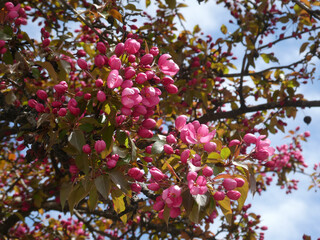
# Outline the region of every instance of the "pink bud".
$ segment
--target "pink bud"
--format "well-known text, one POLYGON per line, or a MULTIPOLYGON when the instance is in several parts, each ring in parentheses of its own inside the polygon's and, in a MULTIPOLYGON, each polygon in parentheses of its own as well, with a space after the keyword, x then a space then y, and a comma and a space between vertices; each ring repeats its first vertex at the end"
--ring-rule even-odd
POLYGON ((243 139, 246 144, 251 144, 251 143, 255 144, 257 140, 257 137, 254 135, 250 133, 247 133, 244 137, 243 139))
POLYGON ((164 146, 164 152, 168 154, 173 154, 174 153, 173 149, 170 145, 166 144, 164 146))
POLYGON ((103 80, 101 79, 97 79, 95 82, 96 87, 102 87, 103 85, 103 80))
POLYGON ((139 73, 136 78, 137 79, 135 79, 137 83, 141 84, 147 81, 147 75, 144 73, 139 73))
POLYGON ((140 63, 140 64, 145 65, 151 64, 153 60, 153 55, 149 53, 150 54, 146 54, 141 58, 140 63))
POLYGON ((125 79, 130 79, 134 76, 136 72, 133 67, 127 67, 125 70, 125 79))
POLYGON ((150 49, 150 53, 154 56, 157 56, 159 54, 159 50, 158 47, 153 47, 150 49))
POLYGON ((86 100, 90 100, 91 98, 91 94, 89 93, 85 93, 84 96, 85 101, 86 100))
POLYGON ((138 131, 138 135, 143 138, 152 138, 153 134, 154 133, 150 130, 145 128, 140 128, 138 131))
POLYGON ((62 108, 58 111, 58 115, 62 117, 66 115, 67 113, 67 112, 66 108, 62 108))
POLYGON ((216 201, 220 201, 224 200, 225 196, 224 192, 218 191, 213 195, 213 196, 216 201))
POLYGON ((165 204, 161 197, 162 196, 158 196, 156 199, 155 203, 153 204, 153 208, 155 211, 159 211, 164 208, 165 204))
POLYGON ((97 97, 98 101, 103 102, 106 100, 106 94, 102 91, 99 90, 97 94, 97 97))
POLYGON ((113 159, 109 159, 107 162, 107 167, 110 169, 114 168, 116 166, 117 162, 117 161, 113 159))
POLYGON ((0 40, 0 48, 4 47, 6 42, 4 40, 0 40))
POLYGON ((49 46, 50 42, 50 39, 48 38, 44 39, 42 42, 42 46, 45 47, 49 46))
POLYGON ((121 88, 124 88, 122 89, 126 88, 130 88, 134 85, 133 84, 132 80, 127 80, 123 81, 123 83, 121 84, 121 88))
POLYGON ((206 167, 202 169, 202 171, 203 175, 207 177, 211 177, 213 175, 213 171, 211 167, 207 166, 206 167))
POLYGON ((208 152, 209 153, 210 153, 216 150, 216 146, 217 147, 216 143, 212 142, 209 142, 204 145, 204 150, 208 152))
POLYGON ((109 65, 111 69, 119 70, 121 67, 121 61, 116 55, 112 55, 114 56, 111 56, 108 62, 109 65))
POLYGON ((59 94, 63 94, 68 90, 68 86, 66 82, 65 81, 61 81, 60 83, 54 86, 55 91, 59 94))
POLYGON ((129 55, 128 60, 130 63, 134 63, 136 60, 136 59, 135 55, 131 55, 133 54, 129 55))
POLYGON ((187 180, 188 182, 192 180, 195 181, 197 178, 198 174, 196 172, 190 171, 192 172, 189 172, 187 176, 187 180))
POLYGON ((154 119, 148 118, 146 119, 142 122, 142 126, 145 128, 150 129, 154 128, 156 125, 156 121, 154 119))
POLYGON ((222 184, 227 191, 235 189, 237 187, 237 183, 236 180, 235 180, 231 178, 228 178, 224 179, 224 180, 222 184))
POLYGON ((88 67, 87 63, 83 58, 82 60, 81 58, 77 60, 77 63, 79 67, 83 70, 86 70, 88 67))
POLYGON ((237 200, 241 197, 241 193, 235 190, 230 190, 232 191, 228 191, 227 194, 228 198, 232 200, 237 200))
POLYGON ((104 57, 101 55, 97 55, 94 60, 95 65, 100 68, 104 66, 105 62, 104 57))
POLYGON ((37 94, 37 95, 40 99, 45 100, 47 99, 47 93, 43 90, 38 90, 36 94, 37 94))
POLYGON ((230 140, 229 147, 235 146, 240 144, 240 141, 236 139, 233 139, 231 142, 230 140))
POLYGON ((98 51, 102 54, 105 54, 106 50, 106 47, 104 43, 103 42, 99 42, 97 43, 97 47, 98 51))
POLYGON ((174 82, 174 81, 171 77, 167 76, 165 77, 161 80, 163 85, 167 85, 175 83, 174 82))
POLYGON ((180 116, 176 118, 175 122, 175 126, 178 131, 180 131, 186 124, 187 118, 188 117, 184 115, 180 115, 180 116))
POLYGON ((45 108, 43 104, 37 103, 35 106, 36 111, 40 112, 44 112, 45 108))
POLYGON ((169 134, 166 138, 167 143, 169 144, 173 144, 177 143, 177 141, 175 137, 171 134, 169 134))
POLYGON ((170 216, 171 218, 175 218, 179 216, 181 213, 181 209, 178 207, 174 207, 170 209, 170 216))
POLYGON ((160 189, 160 185, 157 183, 151 183, 147 185, 147 188, 152 191, 158 191, 160 189))
POLYGON ((132 183, 130 186, 131 190, 137 193, 141 193, 140 192, 142 188, 139 184, 135 183, 132 183))
POLYGON ((34 99, 30 99, 29 101, 28 99, 28 104, 31 108, 35 108, 35 107, 38 102, 34 99))
POLYGON ((140 48, 140 43, 134 39, 129 38, 129 39, 126 40, 125 43, 124 47, 126 51, 130 54, 134 54, 138 52, 140 48))
POLYGON ((242 187, 244 185, 245 181, 244 179, 240 178, 234 178, 234 179, 237 183, 237 187, 242 187))
POLYGON ((82 147, 82 151, 87 154, 90 154, 91 153, 91 149, 89 145, 87 144, 82 147))
POLYGON ((53 101, 51 105, 53 106, 51 107, 57 108, 55 107, 59 107, 63 104, 59 101, 53 101))
POLYGON ((166 175, 161 172, 158 168, 154 167, 152 167, 149 172, 156 181, 160 181, 166 178, 166 175))
POLYGON ((106 144, 104 140, 99 140, 97 141, 96 141, 95 145, 95 149, 98 154, 105 150, 106 146, 106 144))
POLYGON ((165 86, 166 89, 168 93, 173 94, 179 93, 178 92, 178 88, 173 84, 169 84, 165 86))
POLYGON ((186 164, 188 159, 190 156, 190 151, 191 150, 187 149, 185 150, 181 153, 181 154, 180 158, 182 163, 185 164, 186 164))
POLYGON ((129 169, 128 174, 131 177, 136 180, 141 180, 142 176, 143 178, 144 173, 143 171, 136 167, 129 169))
POLYGON ((150 157, 144 157, 144 161, 150 163, 154 160, 150 157))
POLYGON ((11 2, 6 2, 5 5, 6 9, 9 11, 14 8, 14 4, 11 2))
POLYGON ((83 50, 78 50, 77 52, 77 56, 80 57, 78 58, 86 56, 86 52, 83 50))
POLYGON ((115 50, 115 54, 118 56, 122 55, 125 49, 125 47, 124 43, 118 43, 116 46, 115 50))
POLYGON ((268 227, 267 226, 263 226, 262 225, 261 230, 264 231, 268 230, 268 227))

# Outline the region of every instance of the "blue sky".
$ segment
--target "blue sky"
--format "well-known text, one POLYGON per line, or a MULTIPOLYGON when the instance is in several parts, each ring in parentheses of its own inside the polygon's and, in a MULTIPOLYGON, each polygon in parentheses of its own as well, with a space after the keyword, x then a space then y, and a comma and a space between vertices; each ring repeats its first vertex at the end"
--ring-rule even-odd
MULTIPOLYGON (((262 225, 268 226, 268 231, 265 232, 265 240, 273 239, 290 240, 301 239, 304 233, 311 235, 313 240, 320 237, 320 197, 319 192, 309 191, 307 189, 310 183, 310 178, 301 175, 295 177, 300 179, 299 190, 289 195, 285 195, 285 190, 282 190, 273 184, 271 188, 261 196, 257 195, 253 198, 250 196, 247 201, 252 203, 253 206, 251 210, 262 216, 262 225)), ((211 34, 215 40, 220 34, 220 26, 227 23, 230 18, 228 11, 221 6, 217 6, 213 0, 208 3, 199 5, 196 0, 189 1, 184 2, 190 6, 182 11, 186 21, 184 23, 187 29, 193 29, 194 25, 199 24, 205 35, 211 34)), ((288 120, 287 130, 295 129, 299 125, 302 132, 309 130, 312 134, 307 143, 303 143, 303 153, 306 163, 311 167, 306 171, 311 172, 313 164, 320 162, 318 150, 320 139, 319 128, 320 116, 320 108, 306 109, 300 110, 295 120, 288 120), (303 121, 305 115, 311 115, 312 121, 310 125, 306 125, 303 121)), ((273 49, 282 55, 281 62, 288 63, 298 56, 298 50, 292 51, 291 47, 298 49, 294 41, 283 47, 283 46, 273 49)), ((320 84, 318 80, 315 80, 313 85, 304 85, 301 89, 301 93, 305 94, 305 98, 315 100, 320 100, 320 84)), ((285 134, 277 134, 270 137, 273 146, 277 146, 289 141, 289 139, 284 139, 285 134)), ((33 37, 40 39, 40 32, 32 30, 35 35, 33 37)), ((257 65, 257 69, 265 67, 264 63, 260 61, 257 65)), ((148 7, 148 12, 154 12, 154 7, 148 7)), ((239 51, 240 55, 235 54, 235 56, 242 56, 241 49, 239 51)), ((319 79, 319 70, 316 78, 319 79)), ((181 28, 178 23, 176 27, 181 28)), ((145 1, 142 1, 142 7, 145 1)), ((27 28, 30 29, 30 24, 27 28)))

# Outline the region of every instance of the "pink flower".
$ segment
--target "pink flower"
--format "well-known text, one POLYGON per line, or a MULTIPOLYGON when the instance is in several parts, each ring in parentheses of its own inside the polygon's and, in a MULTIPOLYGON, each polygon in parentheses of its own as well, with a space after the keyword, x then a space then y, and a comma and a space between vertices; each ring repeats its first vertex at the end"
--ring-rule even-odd
POLYGON ((185 125, 181 131, 181 138, 183 142, 187 144, 206 143, 210 142, 210 140, 214 137, 215 133, 215 130, 211 132, 209 132, 209 127, 203 124, 200 125, 198 121, 194 121, 193 123, 188 123, 190 124, 185 125))
POLYGON ((158 63, 159 69, 165 74, 170 75, 168 76, 173 76, 179 71, 179 67, 178 66, 174 61, 170 59, 171 57, 172 56, 168 54, 164 54, 160 56, 158 63), (168 60, 169 59, 171 60, 168 60))
POLYGON ((160 99, 159 100, 159 95, 161 95, 161 91, 157 88, 150 87, 146 87, 141 91, 142 97, 142 104, 147 107, 151 108, 155 106, 159 103, 160 99))
POLYGON ((233 139, 231 142, 230 140, 229 147, 235 146, 240 144, 240 141, 236 139, 233 139))
POLYGON ((133 192, 140 193, 140 192, 142 188, 139 184, 135 183, 132 183, 130 186, 130 187, 133 192))
POLYGON ((102 91, 99 90, 97 94, 97 97, 98 101, 103 102, 106 100, 106 94, 102 91))
POLYGON ((191 150, 188 149, 184 150, 181 154, 180 159, 183 164, 186 164, 188 159, 190 156, 190 151, 191 150))
POLYGON ((135 167, 130 169, 129 168, 128 174, 129 176, 138 181, 142 179, 144 174, 143 170, 138 169, 140 168, 135 167))
POLYGON ((164 146, 164 152, 167 154, 173 154, 174 153, 173 149, 170 145, 166 144, 164 144, 163 148, 164 146))
POLYGON ((216 150, 217 145, 215 144, 217 143, 211 142, 207 142, 204 146, 204 150, 208 152, 209 153, 210 153, 216 150))
POLYGON ((180 115, 180 116, 176 118, 175 122, 175 126, 178 131, 182 130, 185 125, 186 125, 187 118, 188 117, 184 115, 180 115))
POLYGON ((146 54, 141 58, 140 63, 140 64, 144 65, 148 65, 152 63, 153 59, 153 55, 149 53, 150 54, 146 54))
POLYGON ((174 208, 176 207, 170 209, 170 216, 171 218, 175 218, 179 216, 181 214, 181 210, 180 207, 174 208))
POLYGON ((172 94, 176 94, 178 92, 178 88, 173 84, 169 84, 165 86, 166 89, 168 93, 172 94))
POLYGON ((127 108, 132 108, 132 107, 137 105, 142 101, 142 97, 141 97, 139 89, 134 87, 135 88, 125 88, 122 92, 122 96, 121 101, 123 105, 127 108))
POLYGON ((143 138, 152 138, 153 136, 153 132, 150 130, 142 127, 142 129, 141 127, 138 131, 138 135, 143 138))
POLYGON ((109 65, 111 69, 115 70, 119 70, 121 67, 121 61, 116 55, 112 55, 114 56, 111 56, 108 62, 109 65))
POLYGON ((83 59, 78 59, 77 62, 78 66, 83 70, 86 70, 88 67, 87 62, 83 59))
POLYGON ((65 81, 61 81, 60 83, 54 86, 55 91, 59 94, 63 94, 68 90, 68 86, 66 82, 65 81))
POLYGON ((142 84, 147 81, 147 75, 144 73, 138 73, 138 74, 135 80, 138 84, 142 84))
POLYGON ((138 52, 140 48, 140 43, 134 39, 133 39, 130 38, 125 41, 124 48, 127 52, 127 53, 132 54, 134 54, 138 52))
POLYGON ((125 47, 124 43, 118 43, 116 46, 115 50, 115 54, 118 56, 122 55, 125 49, 125 47))
POLYGON ((213 196, 216 201, 219 201, 224 200, 225 196, 225 193, 221 191, 217 191, 213 196))
POLYGON ((95 65, 100 68, 105 64, 105 60, 103 56, 99 54, 99 55, 96 56, 94 60, 95 65))
POLYGON ((129 67, 125 68, 125 79, 130 79, 134 76, 136 72, 134 68, 132 67, 129 67))
POLYGON ((228 178, 224 179, 224 180, 222 184, 227 191, 235 189, 237 186, 237 181, 233 179, 229 178, 228 178))
POLYGON ((259 160, 265 160, 270 156, 274 154, 275 149, 272 147, 270 147, 270 145, 271 141, 269 139, 261 140, 263 139, 267 136, 263 135, 260 135, 262 136, 259 136, 256 142, 256 152, 254 156, 259 160))
POLYGON ((182 203, 182 199, 181 194, 182 191, 180 187, 176 185, 170 187, 169 188, 164 190, 162 194, 162 198, 165 202, 169 208, 176 207, 180 207, 182 203))
POLYGON ((155 203, 153 204, 153 208, 155 211, 159 211, 163 209, 165 205, 164 201, 162 200, 161 196, 158 196, 156 199, 155 203))
POLYGON ((97 44, 97 48, 100 53, 105 54, 106 50, 106 47, 104 43, 102 42, 98 42, 97 44))
POLYGON ((166 138, 166 142, 169 144, 173 144, 177 143, 177 139, 171 134, 169 134, 166 138))
POLYGON ((119 74, 118 70, 112 70, 109 74, 107 80, 107 84, 108 88, 113 89, 118 87, 122 84, 123 80, 121 76, 119 74))
POLYGON ((209 177, 213 175, 213 169, 211 167, 207 166, 206 167, 202 169, 202 172, 204 176, 209 177))
POLYGON ((151 129, 155 127, 156 125, 156 121, 154 119, 148 118, 146 119, 142 122, 142 126, 148 129, 151 129))
POLYGON ((35 108, 35 107, 38 102, 34 99, 30 99, 29 101, 28 99, 28 104, 31 108, 35 108))
POLYGON ((237 200, 241 197, 241 193, 235 190, 230 190, 232 191, 228 191, 227 194, 228 198, 232 200, 237 200))
POLYGON ((95 149, 98 154, 105 150, 106 146, 106 144, 104 140, 99 140, 97 141, 96 141, 95 145, 95 149))
POLYGON ((257 137, 254 135, 250 133, 248 133, 243 137, 243 141, 247 144, 255 143, 253 144, 255 144, 257 140, 257 137))
POLYGON ((91 153, 91 149, 89 145, 87 144, 82 147, 82 151, 87 154, 90 154, 91 153))
POLYGON ((245 181, 244 179, 240 178, 234 178, 234 179, 237 183, 237 187, 242 187, 244 185, 245 181))
POLYGON ((195 154, 195 156, 191 161, 194 166, 200 167, 201 165, 201 156, 199 154, 195 154))
POLYGON ((160 189, 160 185, 157 183, 151 183, 147 185, 147 188, 152 191, 158 191, 160 189))
POLYGON ((60 110, 59 108, 58 115, 62 117, 66 115, 67 114, 67 110, 65 108, 61 108, 60 110))
POLYGON ((97 79, 95 82, 96 87, 102 87, 103 85, 103 80, 101 79, 97 79))
POLYGON ((190 192, 190 194, 194 195, 198 195, 198 194, 202 195, 206 193, 207 191, 207 185, 206 187, 207 182, 205 178, 206 177, 200 176, 199 175, 197 179, 197 174, 194 172, 189 172, 188 176, 187 177, 188 181, 188 185, 190 192))
POLYGON ((154 179, 157 181, 160 181, 166 178, 167 176, 158 169, 159 168, 153 167, 149 170, 151 171, 149 171, 153 178, 154 179))
POLYGON ((153 47, 150 49, 150 53, 154 56, 157 56, 159 54, 159 50, 158 47, 153 47))

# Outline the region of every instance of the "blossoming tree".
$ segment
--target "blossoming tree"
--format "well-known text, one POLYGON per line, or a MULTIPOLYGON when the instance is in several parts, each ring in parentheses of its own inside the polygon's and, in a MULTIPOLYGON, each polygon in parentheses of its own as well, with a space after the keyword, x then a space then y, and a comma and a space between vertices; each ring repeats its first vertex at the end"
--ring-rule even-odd
MULTIPOLYGON (((299 108, 320 106, 320 101, 309 101, 299 92, 301 84, 307 84, 315 78, 315 68, 311 65, 319 56, 319 2, 315 0, 281 0, 240 1, 216 0, 231 12, 229 22, 221 26, 221 37, 204 36, 199 26, 178 32, 177 25, 183 26, 184 17, 180 11, 187 4, 174 0, 144 1, 145 12, 139 8, 138 1, 63 0, 49 1, 12 0, 0 2, 0 180, 0 239, 140 239, 143 235, 150 239, 184 238, 216 239, 222 232, 227 239, 263 239, 267 227, 260 224, 260 216, 250 211, 246 199, 249 192, 260 194, 267 189, 273 178, 289 193, 297 187, 297 180, 287 180, 286 176, 293 172, 303 172, 307 165, 304 161, 300 142, 310 136, 309 132, 289 131, 293 143, 272 148, 268 135, 287 131, 285 118, 294 118, 299 108), (287 65, 282 65, 271 47, 293 39, 299 44, 300 58, 287 65), (255 70, 256 62, 261 59, 270 66, 260 71, 255 70), (148 15, 149 4, 157 5, 156 16, 148 15), (210 227, 217 217, 221 226, 217 230, 210 227), (236 47, 244 48, 242 56, 234 56, 236 47), (35 24, 39 26, 40 39, 34 38, 35 24), (242 58, 239 69, 236 68, 238 57, 242 58), (56 211, 70 215, 57 215, 56 211)), ((311 174, 313 188, 319 186, 318 165, 311 174)))

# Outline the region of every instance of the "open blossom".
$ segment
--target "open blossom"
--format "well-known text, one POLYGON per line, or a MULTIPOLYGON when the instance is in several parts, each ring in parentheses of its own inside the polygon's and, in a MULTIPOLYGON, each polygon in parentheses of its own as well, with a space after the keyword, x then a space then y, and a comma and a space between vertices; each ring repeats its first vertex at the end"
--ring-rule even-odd
MULTIPOLYGON (((187 144, 206 143, 210 142, 210 140, 214 137, 215 133, 215 130, 211 132, 209 132, 209 129, 207 125, 201 124, 197 121, 194 121, 194 122, 186 124, 181 130, 181 138, 183 142, 187 144)), ((181 128, 181 126, 178 127, 181 128)))
POLYGON ((140 48, 140 43, 134 39, 133 39, 130 38, 125 41, 124 48, 127 52, 127 53, 132 54, 134 54, 138 52, 140 48))
POLYGON ((162 198, 169 208, 176 207, 180 207, 182 203, 182 198, 181 193, 182 191, 180 187, 176 185, 170 187, 169 188, 164 190, 162 194, 162 198))
POLYGON ((171 55, 167 54, 164 54, 160 56, 158 63, 159 68, 163 73, 168 75, 170 76, 174 76, 179 70, 179 68, 177 64, 171 59, 171 55))
POLYGON ((149 108, 156 106, 159 102, 160 100, 159 95, 161 95, 161 93, 160 89, 152 87, 146 87, 142 89, 141 93, 143 97, 142 98, 142 104, 147 107, 151 107, 149 108))
POLYGON ((205 177, 199 175, 197 179, 197 173, 193 172, 189 172, 187 177, 188 181, 188 185, 190 192, 190 194, 195 195, 201 194, 199 195, 201 195, 206 193, 208 189, 207 188, 206 184, 207 184, 205 177))
POLYGON ((135 87, 131 88, 125 88, 122 93, 122 96, 121 101, 124 106, 124 107, 128 108, 132 108, 132 107, 137 105, 142 101, 142 97, 141 97, 139 89, 135 87))
POLYGON ((270 156, 274 154, 275 149, 272 147, 270 147, 270 145, 271 141, 269 139, 261 140, 263 139, 267 136, 264 135, 262 135, 258 137, 256 143, 256 148, 255 157, 259 160, 265 160, 270 156))
POLYGON ((108 88, 113 89, 118 87, 121 86, 121 85, 123 81, 122 77, 119 74, 118 70, 112 70, 109 74, 107 80, 107 84, 108 88))

